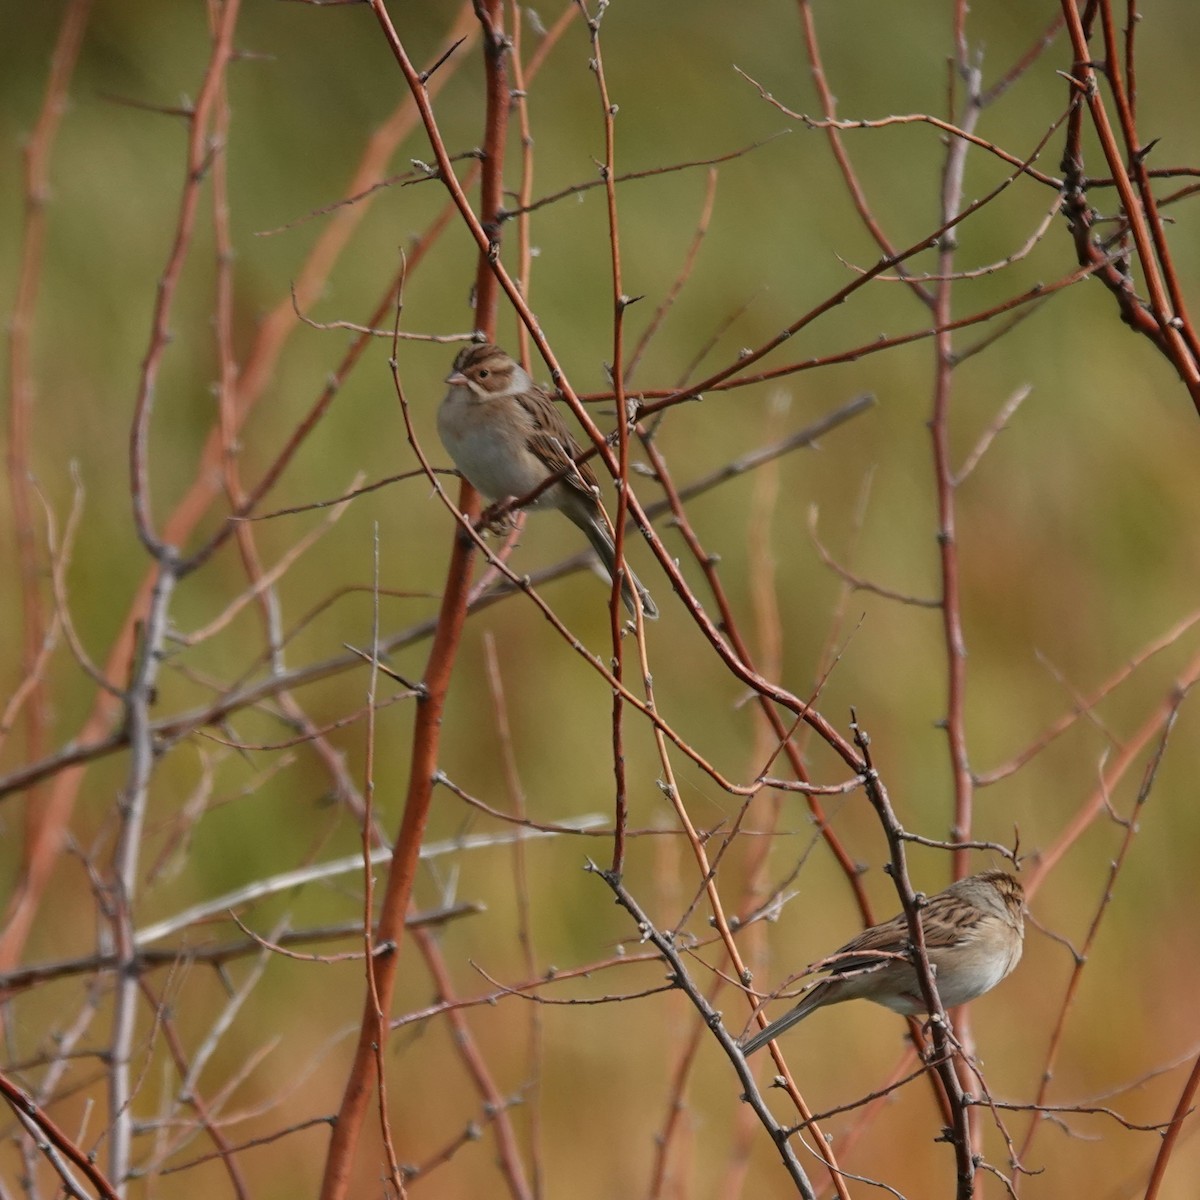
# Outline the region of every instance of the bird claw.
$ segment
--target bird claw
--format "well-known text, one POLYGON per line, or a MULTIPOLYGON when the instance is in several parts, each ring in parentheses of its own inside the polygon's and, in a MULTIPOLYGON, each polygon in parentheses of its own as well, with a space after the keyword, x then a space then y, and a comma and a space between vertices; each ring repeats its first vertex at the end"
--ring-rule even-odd
POLYGON ((507 501, 500 501, 491 505, 482 512, 479 518, 479 529, 484 535, 493 534, 497 536, 504 536, 516 527, 517 520, 516 513, 510 509, 503 508, 507 501))

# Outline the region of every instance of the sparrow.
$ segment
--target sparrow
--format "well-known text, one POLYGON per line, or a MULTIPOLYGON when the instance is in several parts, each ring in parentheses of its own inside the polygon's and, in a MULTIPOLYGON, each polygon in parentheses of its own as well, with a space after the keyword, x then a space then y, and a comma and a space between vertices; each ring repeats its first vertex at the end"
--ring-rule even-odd
MULTIPOLYGON (((1014 969, 1022 954, 1024 930, 1024 892, 1018 880, 1003 870, 991 870, 960 880, 926 900, 918 913, 939 997, 946 1008, 957 1006, 990 991, 1014 969)), ((739 1044, 744 1054, 750 1055, 820 1007, 862 997, 906 1016, 928 1011, 912 961, 908 920, 903 913, 865 930, 828 957, 807 968, 830 972, 808 988, 801 1001, 785 1014, 739 1044)))
MULTIPOLYGON (((458 355, 445 382, 450 386, 436 415, 440 439, 462 475, 490 502, 526 496, 551 476, 559 476, 530 503, 529 508, 557 508, 584 532, 611 578, 615 568, 615 553, 610 524, 599 498, 596 476, 586 463, 576 461, 580 449, 551 398, 509 354, 493 343, 467 346, 458 355)), ((622 583, 622 599, 632 614, 639 605, 646 619, 656 618, 659 612, 650 595, 626 563, 622 583)))

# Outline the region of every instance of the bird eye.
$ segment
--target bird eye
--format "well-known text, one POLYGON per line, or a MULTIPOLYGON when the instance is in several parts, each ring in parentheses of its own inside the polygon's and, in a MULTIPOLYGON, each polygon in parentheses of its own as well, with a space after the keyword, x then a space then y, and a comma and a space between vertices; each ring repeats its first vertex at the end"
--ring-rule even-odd
POLYGON ((487 378, 490 373, 489 369, 483 368, 478 371, 478 378, 481 380, 487 378))

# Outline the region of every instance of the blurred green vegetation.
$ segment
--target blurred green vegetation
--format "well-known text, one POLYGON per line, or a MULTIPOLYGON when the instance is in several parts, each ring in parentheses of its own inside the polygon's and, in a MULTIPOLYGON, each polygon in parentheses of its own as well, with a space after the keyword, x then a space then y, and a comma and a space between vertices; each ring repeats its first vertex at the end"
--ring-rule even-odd
MULTIPOLYGON (((1017 754, 1197 606, 1198 414, 1166 361, 1119 322, 1111 296, 1090 281, 1061 293, 952 375, 952 453, 961 463, 1017 388, 1033 390, 957 495, 970 765, 982 775, 1017 754)), ((823 546, 858 575, 917 598, 939 594, 936 502, 929 431, 935 350, 927 340, 673 409, 657 441, 683 484, 869 390, 879 402, 868 414, 781 461, 768 534, 782 636, 780 682, 844 729, 855 705, 903 821, 928 838, 948 836, 953 789, 945 732, 947 660, 939 613, 860 591, 846 599, 806 532, 813 505, 823 546), (820 678, 829 640, 841 656, 820 678)), ((127 448, 137 380, 184 183, 186 123, 168 110, 194 99, 210 52, 205 5, 96 2, 54 152, 34 338, 33 476, 60 529, 71 508, 75 468, 85 494, 67 579, 74 624, 92 659, 103 664, 149 564, 132 525, 127 448)), ((633 388, 669 388, 735 310, 697 375, 768 339, 879 260, 821 134, 765 103, 735 65, 794 111, 819 113, 796 5, 687 4, 611 5, 601 27, 620 171, 642 171, 765 144, 720 167, 713 218, 692 275, 637 371, 633 388)), ((245 5, 229 80, 228 200, 234 246, 234 353, 244 357, 343 199, 366 140, 404 99, 404 85, 368 7, 245 5)), ((1195 703, 1186 702, 1067 1023, 1049 1100, 1106 1104, 1141 1122, 1166 1121, 1196 1045, 1195 703)), ((665 1082, 696 1015, 669 993, 621 1005, 540 1008, 546 1057, 532 1075, 528 1001, 511 998, 468 1014, 523 1137, 536 1127, 546 1195, 609 1196, 643 1192, 668 1098, 665 1082)), ((297 864, 355 852, 361 833, 311 746, 240 751, 196 736, 162 754, 153 783, 138 925, 297 864)), ((493 641, 528 815, 543 822, 613 809, 609 690, 519 596, 469 619, 445 716, 441 769, 492 807, 511 810, 484 650, 493 641)), ((416 477, 360 497, 277 585, 286 631, 337 589, 355 587, 291 638, 282 657, 290 668, 369 644, 374 535, 380 551, 384 635, 435 614, 455 526, 425 481, 416 477)), ((263 1047, 275 1046, 233 1092, 236 1142, 336 1109, 361 1002, 362 966, 273 960, 200 1083, 216 1093, 263 1047)), ((1102 816, 1045 880, 1020 970, 972 1011, 979 1053, 996 1097, 1026 1102, 1035 1094, 1072 959, 1101 898, 1125 828, 1102 816)), ((976 794, 974 836, 1046 851, 1097 787, 1105 762, 1152 717, 1198 649, 1192 630, 1146 663, 1020 771, 976 794)), ((951 34, 945 5, 851 2, 816 12, 827 74, 844 118, 945 111, 951 34)), ((536 212, 531 304, 576 389, 602 392, 613 344, 605 198, 598 188, 536 212)), ((152 415, 152 512, 160 523, 187 490, 216 419, 212 187, 205 187, 152 415)), ((760 719, 634 537, 628 549, 664 614, 648 635, 658 711, 721 771, 744 782, 762 770, 760 719)), ((262 506, 266 511, 336 498, 360 471, 370 481, 415 469, 381 338, 342 384, 334 403, 262 506)), ((582 860, 608 858, 607 841, 558 839, 525 847, 534 975, 644 949, 582 860)), ((488 911, 446 927, 440 945, 463 997, 526 978, 512 850, 489 848, 430 865, 416 892, 422 908, 456 895, 488 911)), ((104 935, 85 861, 105 870, 126 763, 119 755, 88 766, 59 865, 24 955, 28 962, 91 953, 104 935)), ((20 151, 38 113, 61 6, 7 3, 0 42, 0 275, 10 312, 21 248, 20 151)), ((705 200, 705 167, 622 185, 621 244, 630 346, 679 273, 705 200)), ((604 138, 585 29, 576 20, 530 89, 535 197, 595 178, 604 138)), ((390 1052, 392 1121, 403 1160, 425 1162, 482 1113, 441 1020, 399 1030, 390 1052)), ((1200 163, 1195 4, 1157 4, 1138 28, 1139 122, 1157 167, 1200 163)), ((320 322, 367 320, 410 245, 446 204, 436 181, 377 192, 308 315, 320 322)), ((1159 1138, 1076 1115, 1038 1133, 1021 1196, 1138 1195, 1159 1138)), ((897 248, 937 228, 943 135, 916 125, 843 134, 874 214, 897 248)), ((855 1005, 790 1035, 789 1056, 809 1103, 821 1111, 881 1087, 902 1050, 900 1022, 855 1005)), ((255 482, 320 393, 353 335, 301 326, 292 332, 239 443, 243 483, 255 482)), ((736 1078, 710 1043, 696 1061, 674 1168, 679 1195, 727 1195, 743 1136, 736 1078)), ((950 1194, 951 1163, 927 1089, 915 1084, 885 1109, 843 1165, 915 1196, 950 1194)), ((854 932, 857 912, 836 863, 818 847, 793 885, 755 983, 768 989, 854 932)), ((688 505, 756 654, 766 636, 752 613, 758 475, 746 475, 688 505)), ((931 324, 903 283, 877 281, 788 341, 764 366, 824 357, 931 324)), ((156 711, 185 712, 264 664, 263 618, 253 604, 216 637, 173 653, 156 711)), ((405 283, 405 330, 469 334, 475 246, 455 223, 405 283)), ((1061 36, 979 121, 979 135, 1026 156, 1065 108, 1070 53, 1061 36)), ((1022 180, 958 229, 960 270, 1014 256, 1054 201, 1052 191, 1022 180)), ((365 780, 365 723, 366 672, 350 670, 296 694, 360 788, 365 780)), ((676 921, 699 887, 685 842, 665 834, 633 841, 626 879, 661 922, 676 921)), ((1059 218, 1026 257, 955 287, 957 318, 1072 270, 1073 248, 1059 218)), ((966 31, 989 84, 1035 42, 1056 10, 1027 2, 977 8, 966 31)), ((241 1157, 256 1198, 314 1194, 326 1143, 323 1126, 241 1157)), ((381 827, 395 833, 408 778, 412 706, 402 700, 378 714, 374 800, 381 827)), ((64 981, 10 1003, 10 1060, 45 1051, 78 1010, 83 985, 64 981)), ((244 916, 265 937, 286 912, 294 928, 355 919, 363 881, 349 876, 258 905, 244 916)), ((433 419, 454 346, 403 342, 398 365, 421 445, 443 467, 433 419)), ((434 109, 452 154, 481 138, 482 74, 476 44, 456 54, 434 109)), ((179 634, 207 624, 247 586, 232 544, 180 587, 171 614, 179 634)), ((878 823, 858 793, 827 806, 882 915, 895 909, 878 823)), ((632 826, 672 830, 651 733, 631 715, 625 725, 632 826)), ((203 1039, 228 995, 207 967, 156 976, 186 1045, 203 1039)), ((606 589, 585 571, 543 591, 586 646, 608 661, 606 589)), ((51 749, 76 738, 97 688, 60 647, 48 674, 51 749)), ((487 1129, 429 1181, 440 1197, 498 1190, 487 1129)), ((429 63, 444 49, 454 5, 390 6, 414 62, 429 63)), ((14 538, 4 536, 0 647, 8 693, 19 684, 22 636, 14 538)), ((701 828, 727 830, 741 803, 676 755, 683 798, 701 828)), ((556 517, 533 517, 512 562, 530 571, 580 549, 577 531, 556 517)), ((657 987, 663 967, 633 963, 546 992, 580 999, 657 987)), ((782 881, 814 837, 804 804, 784 795, 770 878, 782 881)), ((297 736, 271 703, 210 732, 265 747, 297 736)), ((272 565, 323 517, 312 511, 254 524, 261 560, 272 565)), ((503 828, 441 789, 435 797, 429 839, 503 828)), ((1194 201, 1171 207, 1170 250, 1185 285, 1200 268, 1194 201)), ((755 1130, 742 1194, 787 1195, 772 1146, 755 1130)), ((396 1015, 431 1004, 436 990, 414 946, 406 945, 396 1015)), ((22 869, 22 798, 6 800, 0 878, 12 889, 22 869)), ((229 1188, 211 1164, 146 1188, 161 1197, 229 1188)), ((55 1113, 69 1129, 101 1091, 91 1062, 55 1113)), ((972 149, 963 198, 984 196, 1010 169, 972 149)), ((1159 1197, 1192 1197, 1200 1155, 1186 1142, 1159 1197)), ((721 862, 721 893, 737 909, 747 872, 745 839, 721 862)), ((947 881, 944 855, 913 849, 914 882, 932 890, 947 881)), ((817 781, 839 782, 845 769, 814 739, 807 755, 817 781)), ((709 595, 676 530, 660 530, 692 588, 709 595)), ((1146 753, 1109 797, 1116 813, 1131 813, 1146 753)), ((429 646, 419 642, 390 661, 400 676, 419 680, 429 646)), ((419 130, 393 156, 392 174, 431 155, 419 130)), ((26 761, 21 724, 2 748, 0 774, 26 761)), ((362 1151, 362 1187, 377 1187, 374 1132, 362 1151)), ((829 1122, 836 1148, 856 1124, 852 1113, 829 1122)), ((513 122, 507 179, 517 186, 520 145, 513 122)), ((956 335, 960 354, 994 329, 989 324, 956 335)), ((1007 1171, 1003 1145, 988 1125, 986 1153, 1007 1171)), ((515 317, 502 310, 498 339, 515 347, 515 317)), ((21 1164, 10 1150, 0 1164, 6 1192, 21 1164)), ((767 827, 767 798, 751 807, 747 828, 767 827)), ((740 1029, 746 1011, 726 992, 726 1021, 740 1029)), ((1057 173, 1061 132, 1038 163, 1057 173)), ((91 1047, 106 1042, 102 989, 91 1047)), ((11 531, 10 490, 2 489, 0 524, 11 531)), ((193 941, 237 936, 226 921, 193 941)))

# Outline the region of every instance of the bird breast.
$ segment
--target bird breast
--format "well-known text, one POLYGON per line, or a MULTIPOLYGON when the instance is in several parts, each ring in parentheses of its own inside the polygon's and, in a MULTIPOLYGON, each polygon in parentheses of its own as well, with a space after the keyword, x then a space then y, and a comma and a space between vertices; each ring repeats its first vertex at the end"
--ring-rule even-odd
MULTIPOLYGON (((519 420, 497 421, 489 405, 509 402, 506 398, 491 400, 480 399, 465 386, 454 386, 448 392, 438 411, 438 431, 442 441, 461 473, 490 501, 523 496, 533 490, 549 473, 545 465, 526 449, 527 430, 519 420)), ((547 502, 544 493, 538 501, 547 502)))

